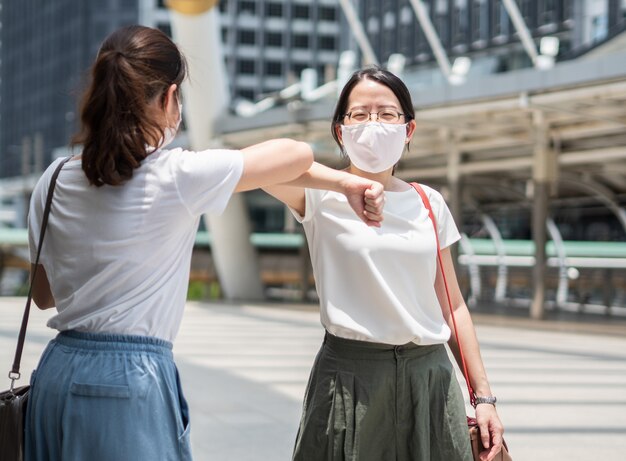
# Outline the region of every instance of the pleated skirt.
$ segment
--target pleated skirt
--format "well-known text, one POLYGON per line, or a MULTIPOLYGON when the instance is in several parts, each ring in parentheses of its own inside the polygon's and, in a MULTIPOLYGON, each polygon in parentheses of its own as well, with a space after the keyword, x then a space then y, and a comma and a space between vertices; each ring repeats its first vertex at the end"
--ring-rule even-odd
POLYGON ((464 403, 458 382, 444 345, 419 346, 413 343, 398 346, 343 339, 327 333, 312 369, 305 397, 302 416, 293 454, 293 461, 472 461, 464 403))

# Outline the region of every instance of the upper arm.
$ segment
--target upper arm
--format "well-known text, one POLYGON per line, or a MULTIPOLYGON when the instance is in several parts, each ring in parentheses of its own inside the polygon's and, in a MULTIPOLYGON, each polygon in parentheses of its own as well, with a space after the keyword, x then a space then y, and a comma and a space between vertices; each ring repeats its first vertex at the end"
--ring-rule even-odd
POLYGON ((298 177, 309 169, 313 161, 312 151, 308 144, 288 139, 275 139, 251 146, 242 150, 244 157, 243 173, 234 191, 244 191, 288 182, 298 177))
POLYGON ((31 264, 31 272, 32 297, 36 305, 42 310, 55 307, 56 303, 52 294, 48 278, 43 265, 39 264, 35 274, 35 264, 31 264))
POLYGON ((296 186, 274 185, 276 186, 268 186, 262 189, 295 211, 301 216, 305 216, 306 209, 305 188, 296 186))
POLYGON ((444 316, 448 319, 450 310, 445 287, 442 275, 442 269, 445 273, 447 283, 449 290, 450 300, 455 310, 465 304, 458 282, 450 249, 449 247, 448 247, 441 250, 441 254, 443 266, 442 268, 438 266, 435 283, 435 288, 437 296, 444 313, 444 316))

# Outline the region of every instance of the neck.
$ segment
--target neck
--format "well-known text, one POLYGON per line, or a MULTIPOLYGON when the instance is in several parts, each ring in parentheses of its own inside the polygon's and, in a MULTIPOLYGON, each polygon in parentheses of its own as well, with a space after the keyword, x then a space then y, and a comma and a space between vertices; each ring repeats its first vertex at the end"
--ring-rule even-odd
POLYGON ((381 183, 384 187, 385 190, 389 190, 391 188, 393 175, 392 174, 393 169, 391 168, 382 172, 378 173, 372 173, 363 171, 356 167, 351 163, 347 170, 349 173, 372 180, 381 183))

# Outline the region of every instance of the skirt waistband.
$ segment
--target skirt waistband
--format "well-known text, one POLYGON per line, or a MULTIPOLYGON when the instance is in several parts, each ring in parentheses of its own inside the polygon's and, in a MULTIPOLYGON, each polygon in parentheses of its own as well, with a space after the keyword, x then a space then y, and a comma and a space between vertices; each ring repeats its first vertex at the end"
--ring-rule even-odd
POLYGON ((149 352, 168 356, 172 358, 172 343, 168 341, 154 337, 147 336, 104 333, 83 332, 74 330, 61 331, 54 340, 59 344, 74 348, 88 350, 140 352, 149 352))
POLYGON ((381 359, 388 359, 398 357, 403 357, 407 358, 424 356, 441 350, 445 351, 445 347, 443 344, 427 345, 419 345, 412 342, 401 345, 397 345, 355 340, 338 337, 326 331, 324 340, 324 344, 333 352, 341 356, 354 358, 381 359))

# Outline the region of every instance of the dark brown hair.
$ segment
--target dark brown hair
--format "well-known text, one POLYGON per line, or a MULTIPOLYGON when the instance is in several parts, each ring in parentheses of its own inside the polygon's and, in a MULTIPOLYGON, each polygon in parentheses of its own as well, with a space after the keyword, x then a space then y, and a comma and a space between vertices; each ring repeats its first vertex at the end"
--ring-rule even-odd
MULTIPOLYGON (((157 97, 161 107, 165 108, 167 90, 173 83, 179 87, 187 73, 184 57, 169 37, 159 30, 136 25, 122 28, 114 32, 106 38, 101 47, 91 70, 91 81, 83 96, 80 110, 81 130, 72 140, 73 145, 82 145, 82 167, 90 183, 99 187, 105 185, 119 185, 132 177, 134 170, 149 153, 147 146, 164 137, 164 129, 159 123, 159 116, 151 105, 157 97)), ((176 97, 180 97, 178 89, 176 97)))
POLYGON ((341 91, 334 113, 331 126, 331 132, 342 153, 345 153, 343 145, 340 142, 335 128, 342 123, 347 110, 348 100, 353 88, 360 82, 364 80, 371 80, 390 88, 400 103, 403 114, 407 123, 415 118, 415 113, 409 90, 399 77, 392 73, 377 66, 371 66, 354 72, 341 91))

